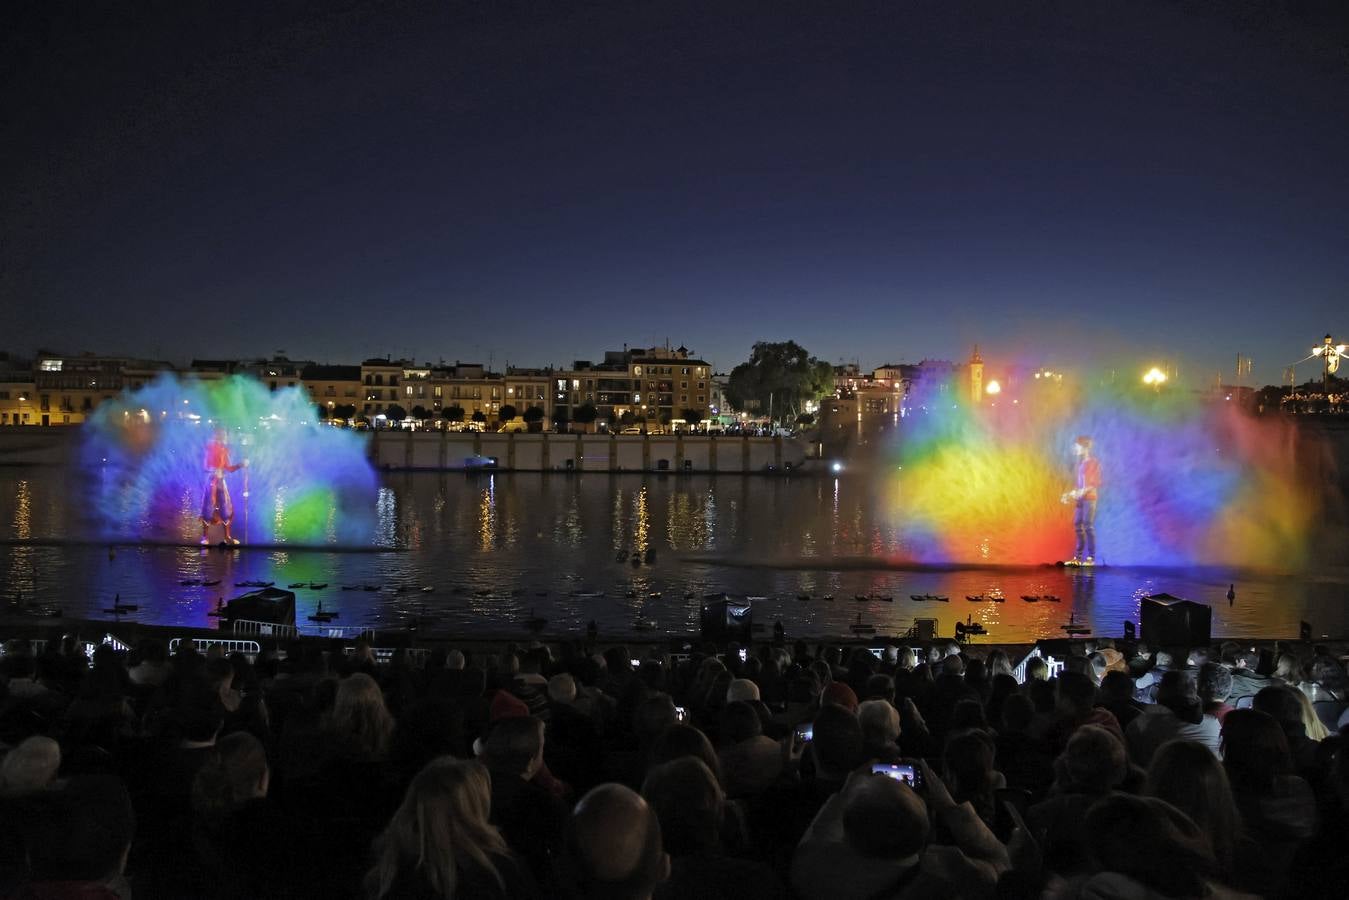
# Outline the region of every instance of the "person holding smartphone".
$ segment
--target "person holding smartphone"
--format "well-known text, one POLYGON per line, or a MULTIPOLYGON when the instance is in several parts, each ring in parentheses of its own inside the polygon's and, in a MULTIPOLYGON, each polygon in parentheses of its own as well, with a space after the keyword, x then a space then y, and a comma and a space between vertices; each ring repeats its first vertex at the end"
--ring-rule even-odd
POLYGON ((791 867, 791 885, 800 896, 826 896, 840 900, 860 900, 881 896, 982 896, 992 894, 1000 874, 1011 867, 1008 851, 967 804, 955 804, 943 783, 923 760, 907 760, 900 764, 923 787, 915 791, 904 778, 893 778, 887 767, 877 773, 870 762, 851 773, 842 789, 823 805, 797 848, 791 867), (936 845, 929 842, 935 821, 953 837, 955 845, 936 845))

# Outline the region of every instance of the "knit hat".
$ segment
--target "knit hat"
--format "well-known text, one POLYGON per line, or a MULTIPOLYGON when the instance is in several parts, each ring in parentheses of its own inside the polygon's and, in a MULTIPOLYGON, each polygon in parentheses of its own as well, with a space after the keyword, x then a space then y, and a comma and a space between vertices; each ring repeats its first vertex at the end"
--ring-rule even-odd
POLYGON ((822 702, 836 704, 851 713, 855 713, 859 704, 858 698, 852 688, 843 682, 833 681, 825 688, 822 694, 822 702))

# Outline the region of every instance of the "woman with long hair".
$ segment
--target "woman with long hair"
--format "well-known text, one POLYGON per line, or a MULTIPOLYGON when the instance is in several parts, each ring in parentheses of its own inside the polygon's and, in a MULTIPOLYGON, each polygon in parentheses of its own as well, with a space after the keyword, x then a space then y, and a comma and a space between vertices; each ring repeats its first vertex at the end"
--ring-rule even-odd
POLYGON ((1241 837, 1242 823, 1227 775, 1222 765, 1209 749, 1194 741, 1174 740, 1162 745, 1154 755, 1148 770, 1145 793, 1169 803, 1190 817, 1209 838, 1221 874, 1225 877, 1231 874, 1235 849, 1241 837))
POLYGON ((381 690, 373 678, 363 673, 354 673, 339 683, 333 707, 327 717, 326 730, 341 740, 352 753, 367 760, 381 760, 386 759, 395 723, 387 707, 381 690))
POLYGON ((365 895, 373 900, 388 898, 505 898, 534 897, 536 890, 521 866, 516 861, 496 827, 490 824, 491 780, 487 768, 479 763, 445 756, 432 761, 414 777, 398 810, 374 845, 376 862, 365 878, 365 895))

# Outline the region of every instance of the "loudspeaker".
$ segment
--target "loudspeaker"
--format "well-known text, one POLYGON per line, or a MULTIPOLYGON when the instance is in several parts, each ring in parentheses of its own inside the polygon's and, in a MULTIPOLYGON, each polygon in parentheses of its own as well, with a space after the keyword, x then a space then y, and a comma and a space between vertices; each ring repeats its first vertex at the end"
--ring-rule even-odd
POLYGON ((1166 594, 1160 594, 1145 598, 1141 605, 1141 640, 1153 648, 1168 646, 1190 647, 1205 646, 1211 643, 1211 609, 1205 605, 1166 594))
POLYGON ((718 599, 708 599, 701 608, 700 627, 702 640, 718 643, 737 642, 747 647, 752 641, 752 605, 747 601, 736 601, 724 596, 718 599))

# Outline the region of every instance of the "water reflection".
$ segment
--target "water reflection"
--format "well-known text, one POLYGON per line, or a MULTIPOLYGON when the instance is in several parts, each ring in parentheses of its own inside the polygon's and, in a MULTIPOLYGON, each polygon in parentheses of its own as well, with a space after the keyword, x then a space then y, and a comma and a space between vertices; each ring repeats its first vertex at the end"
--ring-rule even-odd
MULTIPOLYGON (((757 606, 756 621, 768 624, 781 617, 791 636, 844 635, 859 611, 883 633, 903 631, 925 616, 938 619, 943 634, 968 618, 984 623, 994 641, 1059 635, 1070 614, 1107 634, 1118 634, 1125 619, 1136 622, 1142 596, 1163 591, 1213 604, 1214 635, 1294 636, 1301 618, 1313 622, 1317 634, 1349 629, 1343 584, 1332 580, 1314 587, 1297 579, 1238 582, 1238 603, 1226 604, 1227 573, 1038 570, 919 572, 855 568, 805 569, 806 560, 890 558, 905 553, 885 493, 856 478, 774 479, 589 474, 546 476, 498 474, 474 478, 428 474, 387 476, 375 499, 375 544, 409 548, 394 554, 317 553, 293 550, 262 554, 122 549, 111 561, 106 547, 0 545, 0 572, 8 579, 3 592, 59 598, 69 614, 100 610, 115 593, 142 606, 143 621, 211 625, 205 613, 238 580, 329 583, 327 591, 298 590, 303 616, 319 601, 342 614, 342 623, 387 625, 425 616, 451 632, 520 634, 531 609, 558 628, 597 619, 602 632, 627 632, 636 621, 654 621, 659 632, 694 627, 702 595, 714 591, 769 596, 757 606), (894 596, 894 603, 857 604, 851 597, 872 592, 894 596), (1063 603, 1023 603, 1021 594, 1061 595, 1063 603), (950 603, 912 603, 910 594, 947 594, 950 603), (180 586, 180 579, 222 580, 216 588, 180 586), (1004 595, 1006 603, 966 601, 966 595, 1004 595), (380 592, 342 591, 341 585, 381 585, 380 592), (395 585, 411 585, 411 594, 394 593, 395 585)), ((82 535, 77 488, 57 470, 0 472, 0 538, 10 541, 82 535)), ((270 511, 282 533, 289 499, 278 494, 270 511)), ((189 531, 195 510, 175 492, 170 508, 185 506, 189 531)), ((332 510, 325 510, 328 535, 342 534, 332 510)))

